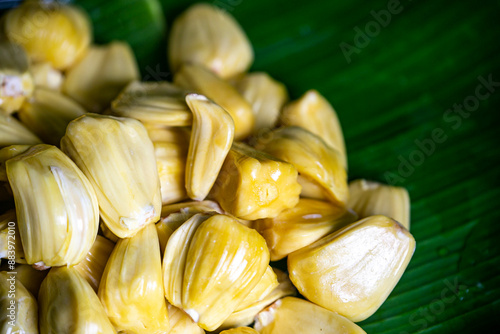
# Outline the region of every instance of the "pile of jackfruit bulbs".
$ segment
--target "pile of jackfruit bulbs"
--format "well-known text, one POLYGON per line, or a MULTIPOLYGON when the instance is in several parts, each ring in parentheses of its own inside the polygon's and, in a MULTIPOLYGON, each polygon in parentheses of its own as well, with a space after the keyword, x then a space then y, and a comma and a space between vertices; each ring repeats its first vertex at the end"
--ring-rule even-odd
POLYGON ((347 184, 347 158, 342 131, 336 113, 328 101, 312 89, 296 100, 289 102, 286 87, 265 73, 246 73, 253 60, 253 49, 241 28, 229 14, 209 4, 195 4, 174 21, 169 37, 168 58, 175 78, 172 82, 141 82, 133 54, 127 43, 117 42, 99 46, 92 45, 90 21, 84 12, 72 5, 43 1, 27 1, 3 16, 0 55, 0 198, 10 209, 0 216, 0 255, 2 262, 0 277, 0 327, 4 333, 278 333, 365 333, 356 323, 369 317, 380 307, 400 279, 414 252, 415 242, 409 231, 409 197, 405 189, 360 179, 347 184), (275 268, 276 261, 286 259, 286 271, 275 268))

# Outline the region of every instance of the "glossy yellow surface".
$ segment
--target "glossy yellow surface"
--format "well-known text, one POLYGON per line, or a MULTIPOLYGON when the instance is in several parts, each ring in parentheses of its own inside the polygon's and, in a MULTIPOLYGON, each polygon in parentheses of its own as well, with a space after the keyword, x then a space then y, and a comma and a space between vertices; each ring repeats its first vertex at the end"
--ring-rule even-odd
POLYGON ((143 125, 138 120, 93 114, 87 114, 69 123, 66 134, 61 141, 62 150, 71 157, 89 179, 96 192, 99 203, 101 217, 111 231, 120 238, 130 237, 146 225, 157 222, 160 216, 161 208, 161 193, 156 160, 153 145, 143 125))
POLYGON ((41 334, 61 333, 62 334, 104 334, 117 333, 107 316, 105 311, 96 294, 92 288, 85 279, 84 280, 74 268, 60 267, 58 268, 52 268, 40 287, 38 302, 39 302, 39 326, 41 334))
POLYGON ((203 67, 194 65, 183 65, 174 76, 174 83, 183 88, 205 96, 220 106, 228 112, 234 121, 234 126, 235 130, 234 135, 235 140, 240 140, 251 134, 255 120, 255 117, 251 106, 239 92, 229 83, 203 67))
POLYGON ((186 165, 186 189, 190 198, 196 200, 203 200, 207 196, 216 180, 223 163, 231 147, 235 133, 235 124, 229 113, 225 111, 222 107, 209 100, 205 96, 194 94, 190 94, 186 96, 186 101, 193 114, 193 123, 186 165))
POLYGON ((135 118, 144 123, 148 123, 163 127, 172 126, 189 126, 192 122, 192 115, 185 101, 185 91, 168 82, 144 82, 134 81, 127 85, 125 88, 112 103, 112 113, 118 116, 135 118))
POLYGON ((305 333, 312 334, 366 334, 360 327, 346 318, 336 313, 323 308, 305 300, 292 297, 287 297, 277 301, 259 314, 256 319, 255 328, 260 334, 280 334, 284 333, 291 334, 301 334, 305 333))
POLYGON ((288 256, 288 267, 290 278, 301 294, 313 302, 332 311, 337 312, 351 320, 356 322, 364 320, 374 313, 386 299, 397 283, 405 270, 413 254, 415 247, 415 241, 411 234, 397 222, 385 216, 373 216, 361 220, 331 234, 304 248, 293 253, 288 256))
POLYGON ((99 214, 96 194, 91 184, 87 178, 74 163, 64 153, 54 146, 42 144, 32 147, 23 153, 7 161, 6 166, 7 175, 14 195, 19 230, 27 263, 40 267, 72 265, 79 263, 89 251, 97 235, 99 214))
POLYGON ((94 243, 84 259, 74 267, 79 273, 92 287, 97 294, 98 289, 106 264, 115 245, 113 242, 104 237, 97 235, 96 239, 94 243))
POLYGON ((12 145, 32 145, 41 144, 42 142, 39 138, 28 129, 25 125, 20 122, 15 118, 0 111, 0 147, 4 147, 12 145))
POLYGON ((32 295, 16 277, 17 275, 1 271, 0 274, 0 305, 2 312, 0 312, 0 333, 19 334, 23 333, 30 334, 38 334, 38 308, 36 299, 32 295))
POLYGON ((168 54, 171 70, 177 71, 183 63, 191 63, 204 66, 223 78, 229 78, 247 70, 253 61, 253 51, 250 42, 242 29, 234 18, 218 7, 204 3, 191 6, 180 16, 174 22, 169 37, 168 54))
POLYGON ((250 220, 277 216, 283 210, 294 207, 298 201, 301 188, 297 181, 297 170, 290 164, 263 153, 243 144, 234 143, 232 148, 228 155, 212 191, 211 195, 221 206, 226 211, 239 218, 250 220))
POLYGON ((410 230, 410 200, 408 192, 405 188, 393 186, 385 185, 377 182, 362 179, 349 182, 349 187, 350 197, 347 205, 354 210, 359 216, 359 218, 365 218, 374 215, 384 215, 392 218, 402 224, 406 229, 410 230))
POLYGON ((273 79, 266 72, 254 72, 247 74, 237 81, 236 86, 238 90, 242 95, 252 106, 255 117, 255 122, 253 130, 253 134, 257 136, 262 135, 267 130, 275 127, 279 117, 281 109, 288 99, 288 94, 285 85, 273 79))
POLYGON ((324 194, 330 201, 344 205, 346 204, 348 197, 347 176, 346 171, 342 164, 342 159, 340 154, 335 150, 330 147, 319 137, 300 127, 293 126, 291 127, 284 127, 274 130, 267 135, 259 139, 256 148, 294 165, 297 169, 300 175, 322 189, 324 194))
POLYGON ((173 233, 169 239, 165 251, 163 263, 165 294, 170 303, 181 308, 201 327, 207 330, 213 330, 219 327, 244 300, 245 298, 259 282, 264 274, 269 263, 269 252, 263 238, 255 231, 241 224, 231 217, 224 215, 205 216, 198 214, 188 220, 173 233))
POLYGON ((86 13, 73 6, 57 2, 31 1, 26 1, 20 6, 8 12, 5 19, 5 32, 8 39, 15 43, 19 44, 26 50, 32 61, 37 62, 49 62, 55 69, 65 69, 70 66, 85 53, 92 39, 92 33, 89 19, 86 13))
POLYGON ((185 185, 185 175, 187 155, 188 148, 185 145, 174 142, 153 142, 157 165, 161 191, 162 205, 174 203, 187 198, 187 195, 185 185))
POLYGON ((327 100, 319 93, 315 90, 309 90, 297 100, 291 102, 284 107, 280 119, 282 124, 288 126, 299 126, 304 128, 317 135, 323 139, 325 143, 340 153, 342 164, 347 170, 347 157, 343 133, 336 112, 327 100))
POLYGON ((167 308, 163 289, 160 250, 156 228, 153 224, 149 224, 135 235, 130 238, 119 240, 109 258, 100 283, 98 295, 111 322, 117 330, 132 333, 168 333, 169 328, 167 308))
POLYGON ((258 220, 254 223, 253 227, 265 238, 271 254, 271 260, 276 261, 285 257, 289 254, 316 241, 326 235, 347 225, 356 221, 357 216, 352 210, 348 210, 343 207, 328 202, 302 198, 295 207, 283 211, 277 217, 258 220))

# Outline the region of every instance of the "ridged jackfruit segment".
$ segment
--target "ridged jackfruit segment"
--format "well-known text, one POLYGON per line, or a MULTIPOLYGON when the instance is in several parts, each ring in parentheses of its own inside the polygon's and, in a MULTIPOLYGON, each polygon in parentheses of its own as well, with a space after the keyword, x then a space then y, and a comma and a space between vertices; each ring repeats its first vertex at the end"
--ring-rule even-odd
POLYGON ((97 194, 101 216, 107 226, 116 236, 123 238, 132 236, 145 226, 157 222, 160 216, 161 208, 161 196, 157 165, 153 145, 143 125, 138 120, 93 114, 87 114, 69 123, 66 134, 61 141, 62 150, 73 159, 90 181, 97 194))
POLYGON ((221 206, 226 211, 239 218, 250 220, 277 216, 283 210, 294 207, 298 201, 301 188, 297 181, 297 171, 293 165, 280 160, 241 144, 234 143, 232 148, 228 155, 212 191, 211 195, 221 206))
POLYGON ((379 215, 368 217, 330 234, 312 244, 293 253, 288 256, 288 267, 290 278, 301 294, 313 302, 332 311, 337 312, 351 320, 356 322, 364 320, 373 314, 385 300, 398 282, 412 257, 415 247, 415 241, 412 235, 397 222, 387 217, 379 215))
POLYGON ((253 51, 250 42, 242 29, 233 17, 225 11, 215 6, 203 3, 193 5, 174 21, 169 40, 168 55, 171 68, 176 72, 183 63, 192 63, 201 65, 209 69, 223 78, 229 78, 247 70, 253 61, 253 51))

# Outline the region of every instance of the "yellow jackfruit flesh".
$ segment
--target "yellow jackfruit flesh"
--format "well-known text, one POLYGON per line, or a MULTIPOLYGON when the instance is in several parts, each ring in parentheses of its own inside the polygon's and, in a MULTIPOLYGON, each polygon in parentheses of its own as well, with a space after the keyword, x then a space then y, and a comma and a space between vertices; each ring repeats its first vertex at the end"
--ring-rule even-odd
POLYGON ((164 206, 162 209, 162 214, 163 218, 156 224, 160 245, 161 254, 163 255, 168 240, 174 231, 186 221, 196 214, 201 213, 223 213, 221 209, 217 203, 212 201, 196 201, 192 202, 186 202, 164 206))
POLYGON ((221 206, 226 211, 239 218, 250 220, 277 216, 283 210, 294 207, 298 202, 301 188, 297 181, 297 171, 294 166, 242 144, 234 143, 226 159, 212 191, 211 195, 221 206))
POLYGON ((26 263, 23 247, 21 242, 15 210, 10 210, 0 216, 0 259, 8 259, 10 263, 14 262, 24 264, 26 263))
POLYGON ((196 200, 201 200, 205 199, 216 180, 220 170, 233 141, 235 130, 235 126, 231 117, 225 110, 202 95, 190 94, 186 97, 186 101, 193 113, 193 124, 186 166, 186 189, 190 198, 196 200))
MULTIPOLYGON (((4 41, 0 42, 0 114, 11 114, 19 109, 25 100, 31 96, 33 91, 34 86, 33 79, 28 70, 29 65, 29 61, 27 56, 23 49, 18 45, 4 41)), ((7 117, 4 115, 1 117, 7 117)))
MULTIPOLYGON (((39 290, 42 283, 45 278, 50 270, 38 270, 27 264, 16 264, 14 271, 16 272, 16 279, 21 282, 26 289, 36 298, 38 297, 39 290)), ((7 271, 12 271, 9 267, 7 271)))
POLYGON ((34 1, 30 0, 22 3, 22 5, 8 12, 5 19, 5 33, 9 40, 22 46, 34 62, 49 62, 55 69, 65 69, 70 66, 86 52, 92 37, 90 21, 85 12, 76 7, 58 2, 34 1))
POLYGON ((314 334, 367 334, 359 326, 342 316, 305 300, 293 297, 287 297, 277 301, 259 314, 256 319, 255 328, 260 334, 280 334, 284 333, 295 334, 303 333, 314 334))
POLYGON ((187 153, 187 147, 180 144, 168 142, 153 142, 158 171, 161 191, 162 205, 174 203, 187 198, 187 195, 185 185, 185 176, 187 153))
POLYGON ((249 68, 253 60, 253 51, 250 43, 243 30, 230 14, 215 6, 203 3, 193 5, 174 21, 169 39, 168 54, 171 69, 177 71, 182 64, 191 63, 204 66, 223 78, 229 78, 245 71, 249 68))
POLYGON ((170 326, 170 330, 167 334, 203 334, 206 332, 201 328, 182 310, 168 303, 168 313, 170 326))
POLYGON ((353 181, 349 183, 349 190, 350 196, 348 206, 354 210, 359 216, 359 218, 365 218, 374 215, 384 215, 392 218, 402 224, 406 229, 410 230, 410 200, 408 192, 405 188, 386 185, 376 182, 362 179, 353 181))
POLYGON ((157 126, 189 126, 192 122, 192 115, 185 101, 185 91, 168 82, 140 82, 134 81, 129 84, 112 103, 112 114, 119 116, 135 118, 142 122, 154 124, 157 126))
POLYGON ((86 113, 86 111, 77 103, 70 98, 56 91, 43 88, 37 88, 31 98, 26 101, 18 112, 19 118, 24 124, 46 143, 58 146, 62 137, 65 135, 66 128, 70 121, 86 113))
POLYGON ((109 229, 118 237, 125 238, 133 235, 146 225, 157 222, 160 216, 161 208, 161 193, 154 148, 143 125, 138 120, 93 114, 87 114, 71 122, 68 127, 65 135, 61 141, 61 146, 64 152, 72 158, 91 182, 96 192, 99 203, 101 217, 109 229))
POLYGON ((10 274, 6 272, 0 272, 0 305, 2 312, 0 312, 0 333, 6 333, 13 334, 17 333, 38 334, 38 308, 36 299, 32 295, 16 277, 16 274, 10 274))
POLYGON ((265 238, 271 254, 271 261, 276 261, 285 257, 289 254, 318 240, 326 235, 347 225, 356 221, 357 216, 352 210, 348 210, 344 207, 327 202, 302 198, 295 207, 285 210, 276 217, 258 220, 254 223, 253 227, 265 238))
POLYGON ((0 147, 4 147, 12 145, 33 145, 40 144, 43 142, 34 134, 23 124, 13 117, 2 112, 0 112, 0 147))
POLYGON ((99 235, 98 234, 94 243, 84 259, 74 267, 79 273, 92 287, 96 293, 97 293, 101 278, 105 268, 106 264, 115 245, 113 242, 99 235))
POLYGON ((80 276, 74 268, 60 267, 58 268, 52 268, 40 287, 38 300, 39 304, 39 326, 41 334, 57 333, 66 334, 107 334, 116 333, 116 331, 108 318, 104 309, 95 292, 86 280, 80 276))
POLYGON ((264 274, 269 263, 269 253, 264 240, 257 232, 239 223, 235 219, 225 215, 215 215, 209 216, 197 214, 180 226, 169 238, 165 251, 163 262, 164 281, 166 298, 175 306, 182 308, 199 326, 209 331, 218 328, 245 299, 246 297, 259 282, 264 274))
POLYGON ((199 66, 186 64, 181 67, 174 77, 174 83, 180 87, 205 96, 221 107, 229 113, 234 122, 234 140, 242 140, 251 134, 255 120, 251 105, 245 99, 233 86, 205 68, 199 66))
POLYGON ((160 252, 157 232, 154 224, 149 224, 132 237, 118 241, 108 260, 100 282, 98 295, 111 322, 119 332, 140 333, 167 333, 169 329, 167 307, 164 295, 160 252))
POLYGON ((336 112, 327 100, 315 90, 308 90, 301 98, 286 105, 283 110, 281 116, 281 124, 288 126, 299 126, 304 128, 323 139, 325 143, 334 149, 339 152, 343 167, 347 169, 347 158, 345 144, 342 130, 336 112))
POLYGON ((321 138, 302 128, 293 126, 280 128, 273 131, 267 136, 260 139, 257 144, 256 148, 294 165, 297 169, 300 175, 322 188, 327 198, 333 202, 345 205, 348 199, 347 175, 345 169, 342 164, 341 156, 337 151, 329 147, 321 138))
POLYGON ((14 195, 19 230, 27 263, 39 267, 73 265, 79 263, 89 251, 97 235, 99 216, 97 198, 93 188, 88 179, 66 155, 54 146, 41 144, 32 147, 23 153, 7 160, 6 165, 7 176, 14 195))
POLYGON ((253 111, 255 115, 255 122, 253 130, 253 134, 259 135, 263 133, 259 131, 265 131, 275 127, 279 117, 281 109, 288 99, 288 94, 285 86, 281 83, 276 81, 266 73, 262 72, 253 72, 245 75, 242 79, 238 81, 236 86, 238 90, 242 95, 252 106, 253 111))
POLYGON ((324 237, 316 242, 293 253, 288 256, 288 270, 292 281, 301 294, 313 302, 325 308, 338 313, 355 322, 361 321, 372 315, 386 299, 399 280, 407 266, 413 254, 415 247, 415 241, 413 237, 405 228, 395 221, 387 217, 379 215, 366 218, 345 227, 324 237))
POLYGON ((133 53, 129 45, 122 42, 113 42, 107 45, 90 47, 82 59, 67 71, 62 87, 64 93, 85 107, 85 109, 91 112, 101 112, 110 105, 110 104, 127 85, 131 82, 139 79, 139 73, 133 53))
POLYGON ((296 290, 285 272, 278 269, 272 268, 278 280, 278 285, 273 290, 266 294, 259 297, 259 299, 248 305, 243 308, 234 312, 224 321, 220 328, 229 328, 249 325, 253 322, 256 315, 267 306, 279 299, 287 296, 296 294, 296 290))

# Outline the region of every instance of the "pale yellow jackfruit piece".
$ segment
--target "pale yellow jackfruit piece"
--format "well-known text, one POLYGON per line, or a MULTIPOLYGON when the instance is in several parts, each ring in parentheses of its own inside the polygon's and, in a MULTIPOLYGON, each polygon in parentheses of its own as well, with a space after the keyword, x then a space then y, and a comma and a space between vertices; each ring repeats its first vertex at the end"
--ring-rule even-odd
POLYGON ((185 176, 187 153, 187 147, 181 144, 166 142, 153 142, 160 183, 162 201, 162 205, 174 203, 187 198, 187 195, 185 185, 185 176))
POLYGON ((246 308, 233 312, 224 322, 221 326, 222 329, 249 325, 254 322, 256 315, 267 306, 271 304, 275 301, 283 297, 296 294, 296 290, 286 273, 278 269, 273 268, 278 280, 278 286, 264 297, 247 306, 246 308))
MULTIPOLYGON (((34 268, 30 265, 24 264, 16 264, 14 271, 16 272, 16 279, 20 281, 27 290, 36 298, 38 297, 39 290, 42 283, 50 270, 38 270, 34 268)), ((10 269, 9 267, 9 271, 13 271, 10 269)))
POLYGON ((372 315, 386 299, 400 279, 410 260, 415 249, 415 241, 412 235, 397 222, 387 217, 379 215, 366 218, 347 226, 340 230, 328 235, 314 243, 293 253, 288 256, 288 270, 290 274, 290 278, 301 294, 313 302, 325 308, 338 313, 355 322, 361 321, 372 315))
POLYGON ((253 226, 265 239, 271 254, 271 261, 276 261, 285 257, 289 254, 318 240, 326 235, 347 225, 356 221, 357 215, 351 210, 346 209, 345 207, 322 201, 302 198, 295 207, 282 211, 277 217, 264 219, 255 221, 253 226))
POLYGON ((170 330, 167 334, 203 334, 206 332, 196 324, 183 310, 172 305, 168 303, 168 313, 170 326, 170 330))
POLYGON ((65 69, 71 65, 86 52, 92 38, 92 34, 90 20, 85 12, 74 6, 58 2, 30 1, 22 2, 22 5, 8 12, 5 19, 5 33, 9 40, 22 46, 34 62, 49 62, 55 69, 65 69))
POLYGON ((139 73, 134 55, 129 45, 123 42, 117 42, 116 41, 107 45, 90 47, 84 57, 66 72, 66 76, 62 88, 63 92, 86 108, 85 109, 91 112, 101 112, 114 100, 126 85, 135 80, 139 80, 139 73))
POLYGON ((224 210, 239 218, 251 220, 276 216, 285 209, 294 207, 298 202, 301 188, 297 181, 297 171, 293 165, 280 160, 242 144, 234 143, 228 155, 211 193, 212 197, 219 203, 224 210))
POLYGON ((327 100, 319 93, 315 90, 310 90, 297 100, 289 103, 283 109, 280 120, 283 125, 288 126, 300 126, 317 135, 328 145, 339 152, 343 166, 347 169, 347 157, 343 133, 336 112, 327 100))
POLYGON ((97 235, 96 240, 84 259, 74 267, 79 273, 92 287, 96 293, 97 293, 101 278, 105 268, 106 264, 115 245, 113 242, 104 237, 97 235))
POLYGON ((329 199, 324 190, 324 188, 317 183, 308 178, 301 175, 299 175, 297 179, 302 188, 301 195, 301 197, 325 201, 329 201, 329 199))
POLYGON ((134 81, 127 85, 127 86, 112 103, 112 114, 124 117, 129 117, 137 119, 144 123, 150 123, 159 126, 189 126, 192 122, 192 114, 185 101, 186 92, 178 87, 168 82, 142 82, 134 81))
POLYGON ((0 332, 11 334, 21 333, 28 334, 38 334, 38 308, 36 299, 32 295, 17 278, 15 274, 9 274, 6 272, 0 272, 0 307, 2 311, 0 314, 0 332))
POLYGON ((52 67, 50 63, 45 62, 43 63, 38 63, 30 65, 30 72, 33 78, 34 85, 37 87, 41 87, 46 89, 50 89, 56 91, 60 91, 64 78, 63 72, 52 67))
POLYGON ((268 266, 265 272, 261 278, 258 283, 250 292, 245 298, 235 311, 236 312, 243 310, 250 306, 256 302, 264 298, 276 288, 279 284, 276 273, 274 272, 272 267, 268 266))
POLYGON ((12 145, 0 149, 0 181, 4 182, 8 182, 6 167, 6 162, 10 159, 25 152, 30 148, 33 146, 31 145, 12 145))
POLYGON ((291 334, 301 334, 305 333, 312 334, 367 334, 360 327, 346 318, 336 313, 316 305, 308 301, 293 297, 287 297, 277 301, 259 314, 256 319, 255 328, 260 334, 280 334, 284 333, 291 334))
POLYGON ((223 215, 206 216, 198 214, 187 221, 174 232, 169 239, 165 251, 163 262, 164 281, 166 298, 175 306, 182 308, 187 314, 203 328, 210 331, 219 327, 244 300, 247 296, 258 283, 264 274, 269 263, 269 252, 263 238, 255 231, 241 224, 231 217, 223 215))
POLYGON ((220 332, 220 334, 258 334, 258 332, 252 328, 250 327, 236 327, 238 328, 233 328, 220 332))
POLYGON ((101 334, 116 333, 116 331, 108 318, 104 309, 95 292, 86 280, 73 268, 61 267, 57 268, 52 268, 40 287, 38 300, 39 304, 39 326, 41 334, 48 334, 52 333, 65 334, 101 334))
POLYGON ((186 221, 196 214, 201 213, 224 213, 217 203, 212 201, 194 201, 192 202, 186 202, 164 206, 162 209, 162 219, 156 224, 160 245, 161 254, 163 255, 168 240, 174 231, 186 221))
POLYGON ((43 142, 34 134, 23 124, 13 117, 2 112, 0 112, 0 147, 4 147, 12 145, 33 145, 40 144, 43 142))
POLYGON ((294 165, 297 169, 301 176, 323 188, 325 195, 332 202, 345 205, 348 199, 348 191, 346 170, 342 165, 341 157, 339 153, 327 145, 321 138, 302 128, 293 126, 280 128, 273 131, 267 136, 260 139, 257 144, 256 148, 294 165))
POLYGON ((148 135, 153 143, 158 142, 167 142, 176 143, 187 148, 189 146, 190 136, 190 132, 189 128, 185 127, 168 127, 160 126, 156 124, 147 122, 142 122, 148 133, 148 135))
POLYGON ((208 70, 200 66, 186 64, 181 67, 174 77, 174 83, 183 88, 203 95, 210 99, 227 111, 230 115, 234 122, 234 139, 239 140, 243 139, 250 135, 252 131, 255 118, 251 105, 245 99, 232 85, 217 76, 208 70))
POLYGON ((204 3, 200 3, 190 7, 174 21, 169 39, 168 54, 171 69, 177 71, 183 63, 192 63, 204 66, 223 78, 228 78, 246 71, 253 61, 253 52, 250 42, 241 27, 231 15, 215 6, 204 3))
POLYGON ((111 322, 119 332, 138 333, 168 333, 169 328, 167 306, 164 296, 160 251, 156 228, 153 224, 149 224, 132 237, 118 241, 108 260, 100 282, 98 295, 111 322))
POLYGON ((28 98, 18 112, 19 119, 40 138, 46 143, 58 146, 61 139, 64 135, 69 122, 86 113, 85 109, 70 98, 56 91, 43 88, 37 88, 31 98, 28 98))
POLYGON ((25 256, 18 227, 18 225, 15 210, 9 210, 0 216, 0 259, 7 259, 10 266, 16 263, 26 264, 25 256))
POLYGON ((32 147, 25 152, 11 159, 7 160, 6 165, 7 174, 14 196, 19 230, 27 263, 42 268, 49 266, 69 266, 79 263, 89 251, 97 235, 99 218, 97 198, 91 183, 75 164, 64 153, 54 146, 41 144, 32 147))
POLYGON ((288 95, 285 85, 271 78, 266 72, 256 72, 247 74, 237 82, 236 86, 238 90, 242 95, 252 106, 255 117, 255 123, 253 129, 253 133, 257 135, 262 135, 262 131, 266 131, 275 127, 279 117, 281 109, 288 99, 288 95))
POLYGON ((384 215, 392 218, 402 224, 406 229, 410 230, 410 200, 408 192, 405 188, 386 185, 376 182, 362 179, 349 182, 349 189, 350 197, 347 205, 359 214, 359 218, 365 218, 374 215, 384 215))
POLYGON ((118 237, 125 238, 133 235, 146 225, 157 222, 160 217, 161 207, 161 193, 154 148, 143 125, 138 120, 93 114, 87 114, 69 123, 65 136, 61 139, 61 149, 70 156, 87 176, 95 189, 99 203, 101 217, 109 229, 118 237))
POLYGON ((186 95, 186 101, 193 114, 193 123, 189 148, 186 165, 186 188, 188 196, 192 199, 197 200, 203 200, 207 196, 216 180, 220 170, 231 147, 235 131, 235 126, 231 117, 225 110, 202 95, 192 94, 186 95))
POLYGON ((4 41, 0 42, 0 114, 11 114, 19 109, 27 97, 31 96, 34 86, 33 79, 28 70, 29 65, 29 61, 27 56, 23 49, 18 45, 4 41))

